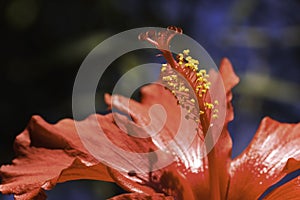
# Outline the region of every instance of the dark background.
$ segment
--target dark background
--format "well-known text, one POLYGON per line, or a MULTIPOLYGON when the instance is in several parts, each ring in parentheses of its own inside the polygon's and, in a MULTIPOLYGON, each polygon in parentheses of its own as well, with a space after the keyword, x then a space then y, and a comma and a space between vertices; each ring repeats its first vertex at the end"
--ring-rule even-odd
MULTIPOLYGON (((268 0, 195 1, 189 0, 142 1, 134 0, 123 1, 119 0, 76 0, 72 1, 44 0, 1 0, 0 5, 0 42, 1 62, 0 73, 1 105, 0 148, 0 164, 9 163, 13 156, 12 144, 16 135, 22 131, 33 114, 38 114, 42 116, 49 122, 54 123, 60 119, 72 116, 71 104, 72 89, 77 71, 86 55, 98 44, 105 39, 120 32, 133 28, 151 26, 165 27, 169 25, 175 25, 183 28, 184 33, 198 41, 208 52, 218 65, 222 57, 229 57, 242 81, 234 90, 235 120, 231 123, 230 128, 234 143, 233 150, 233 157, 239 154, 247 145, 255 132, 261 119, 265 116, 270 116, 277 120, 285 122, 300 122, 300 67, 299 63, 300 35, 300 2, 295 0, 278 1, 268 0)), ((77 181, 57 185, 55 189, 47 193, 50 199, 104 199, 122 191, 113 184, 104 183, 97 181, 77 181)), ((109 92, 125 67, 148 59, 134 55, 130 55, 115 64, 103 80, 104 87, 99 93, 98 112, 105 111, 105 105, 101 99, 104 91, 109 92)), ((0 195, 0 199, 11 199, 11 197, 0 195)), ((150 58, 154 54, 148 54, 150 58)))

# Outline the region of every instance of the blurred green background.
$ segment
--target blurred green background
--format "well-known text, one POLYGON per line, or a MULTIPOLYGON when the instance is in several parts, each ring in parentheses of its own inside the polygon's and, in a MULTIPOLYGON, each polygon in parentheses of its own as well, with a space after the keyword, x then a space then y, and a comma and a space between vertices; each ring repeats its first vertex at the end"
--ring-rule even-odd
MULTIPOLYGON (((71 104, 72 89, 77 71, 86 55, 98 44, 105 39, 115 34, 133 28, 151 26, 166 27, 171 24, 183 28, 184 33, 198 41, 208 52, 218 65, 222 57, 228 57, 232 62, 238 75, 241 79, 239 86, 234 89, 235 120, 231 123, 230 128, 234 143, 233 152, 233 157, 239 154, 248 144, 256 130, 261 118, 268 115, 280 121, 289 122, 300 122, 300 58, 299 54, 300 46, 300 2, 296 0, 279 1, 265 0, 234 0, 224 1, 168 0, 162 1, 156 0, 148 1, 128 0, 124 1, 118 0, 76 0, 72 1, 44 0, 0 0, 1 50, 0 85, 2 93, 0 101, 1 109, 1 119, 0 164, 9 163, 13 157, 12 143, 16 135, 22 131, 33 114, 38 114, 42 116, 49 122, 54 123, 60 119, 72 116, 71 104)), ((123 191, 114 185, 95 181, 78 181, 58 185, 54 190, 48 192, 49 199, 104 199, 123 191)), ((102 87, 98 94, 97 111, 105 112, 106 105, 102 102, 103 93, 111 91, 115 83, 124 71, 151 58, 154 62, 156 51, 152 54, 130 54, 114 63, 101 81, 102 87)), ((10 199, 13 197, 0 195, 0 199, 10 199)))

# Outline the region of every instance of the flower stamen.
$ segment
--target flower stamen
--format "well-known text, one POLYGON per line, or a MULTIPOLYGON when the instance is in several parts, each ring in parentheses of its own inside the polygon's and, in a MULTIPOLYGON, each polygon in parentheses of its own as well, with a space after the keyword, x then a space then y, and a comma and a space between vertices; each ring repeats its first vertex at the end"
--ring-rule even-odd
POLYGON ((200 116, 206 114, 208 120, 210 116, 214 119, 218 118, 217 110, 216 108, 218 105, 218 100, 208 102, 206 95, 210 89, 211 83, 209 80, 209 76, 205 69, 198 69, 199 61, 193 58, 189 54, 191 50, 187 49, 177 55, 177 61, 178 65, 177 69, 181 69, 184 73, 185 77, 181 77, 176 70, 173 69, 170 65, 166 64, 162 64, 161 73, 161 78, 163 82, 171 92, 178 100, 178 104, 187 110, 187 115, 184 117, 187 119, 192 119, 198 123, 200 116), (194 87, 195 95, 192 95, 189 88, 194 87), (186 82, 185 78, 187 76, 192 83, 192 87, 187 80, 186 82), (199 109, 198 102, 203 105, 199 109))
MULTIPOLYGON (((167 87, 177 99, 178 104, 188 111, 185 117, 187 119, 194 119, 197 123, 199 120, 199 126, 202 130, 203 135, 199 135, 197 127, 197 133, 201 140, 206 137, 209 128, 213 126, 211 120, 218 118, 217 111, 214 110, 218 107, 218 101, 211 99, 211 97, 207 95, 211 85, 208 74, 205 69, 198 69, 199 61, 189 56, 190 51, 187 49, 177 55, 177 60, 175 60, 172 54, 169 50, 169 45, 170 41, 179 29, 181 34, 183 30, 173 27, 167 31, 156 33, 155 37, 149 38, 149 33, 147 37, 139 37, 142 39, 147 40, 161 50, 168 64, 164 64, 161 71, 162 71, 161 75, 163 83, 165 83, 167 87), (191 88, 191 91, 187 92, 179 90, 179 86, 186 88, 191 88), (176 76, 176 79, 169 75, 177 75, 179 74, 182 76, 176 76), (170 33, 170 30, 175 30, 175 33, 170 33), (191 98, 195 99, 195 102, 190 100, 191 98), (192 110, 190 106, 185 105, 193 105, 192 110)), ((215 149, 213 148, 208 155, 208 161, 210 168, 209 172, 210 180, 210 185, 212 189, 210 198, 217 200, 221 199, 219 192, 220 192, 220 187, 218 177, 218 169, 215 160, 215 149)), ((212 135, 208 135, 208 140, 213 141, 212 135)))

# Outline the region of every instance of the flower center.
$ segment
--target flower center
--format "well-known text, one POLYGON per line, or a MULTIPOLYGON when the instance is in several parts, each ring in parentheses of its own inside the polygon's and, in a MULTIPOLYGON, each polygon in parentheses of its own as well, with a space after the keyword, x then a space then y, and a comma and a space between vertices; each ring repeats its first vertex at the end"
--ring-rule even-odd
MULTIPOLYGON (((205 137, 209 129, 213 124, 211 118, 213 119, 218 117, 218 111, 217 107, 219 103, 218 100, 211 99, 210 95, 207 95, 211 85, 210 81, 208 80, 209 76, 205 69, 198 70, 199 61, 189 56, 189 50, 184 50, 182 54, 178 54, 176 61, 169 49, 171 39, 177 34, 182 34, 182 29, 174 27, 169 27, 166 31, 157 32, 151 31, 141 34, 139 38, 147 41, 155 45, 163 54, 168 64, 163 64, 161 70, 162 81, 165 83, 168 88, 177 99, 179 105, 185 108, 189 112, 185 117, 188 119, 192 119, 198 122, 199 126, 202 130, 202 135, 197 135, 202 139, 205 137)), ((215 149, 213 148, 208 155, 208 159, 210 183, 209 183, 211 190, 210 199, 220 200, 220 187, 218 177, 218 168, 215 162, 215 149)), ((208 134, 209 141, 212 142, 215 138, 208 134)))
POLYGON ((169 48, 171 39, 178 34, 182 34, 182 29, 171 25, 167 30, 158 32, 154 31, 147 31, 149 32, 139 34, 139 39, 147 41, 156 46, 163 54, 166 59, 168 64, 163 64, 161 70, 161 78, 168 88, 177 99, 179 105, 186 109, 188 113, 184 118, 193 120, 198 123, 200 122, 204 136, 204 138, 209 128, 212 124, 210 118, 214 119, 218 118, 218 100, 212 100, 208 94, 211 84, 209 80, 209 75, 205 69, 198 69, 199 61, 193 58, 189 55, 190 51, 189 49, 184 50, 183 53, 177 54, 177 60, 175 60, 169 48))

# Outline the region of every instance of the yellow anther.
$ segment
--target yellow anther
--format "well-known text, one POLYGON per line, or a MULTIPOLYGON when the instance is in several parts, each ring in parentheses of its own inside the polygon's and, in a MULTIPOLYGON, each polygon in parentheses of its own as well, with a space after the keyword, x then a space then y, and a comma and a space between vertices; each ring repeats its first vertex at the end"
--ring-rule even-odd
POLYGON ((197 92, 204 87, 202 85, 198 85, 197 87, 196 85, 196 92, 197 92))
POLYGON ((193 65, 191 65, 191 69, 195 72, 196 71, 196 67, 193 65))
POLYGON ((185 59, 188 61, 189 61, 193 58, 191 56, 187 56, 185 59))
POLYGON ((214 107, 215 106, 211 103, 205 103, 205 106, 209 109, 213 109, 214 107))
POLYGON ((201 115, 205 113, 204 111, 200 110, 199 114, 201 115))
POLYGON ((204 75, 206 74, 206 70, 203 69, 198 72, 204 75))
POLYGON ((167 64, 165 63, 161 65, 164 67, 167 67, 167 64))
POLYGON ((206 93, 208 91, 206 89, 202 89, 201 91, 202 93, 206 93))
POLYGON ((187 88, 186 87, 184 91, 186 92, 189 92, 189 89, 187 88))
POLYGON ((195 64, 195 66, 199 64, 199 61, 194 59, 193 60, 192 58, 191 63, 193 63, 194 66, 195 64))
POLYGON ((197 79, 198 82, 203 82, 204 78, 203 80, 203 77, 200 77, 198 78, 197 79))
POLYGON ((215 100, 214 103, 215 105, 219 105, 219 101, 217 100, 215 100))
POLYGON ((213 111, 214 113, 218 113, 220 111, 218 109, 214 109, 213 111))
POLYGON ((161 69, 161 72, 163 72, 167 69, 166 68, 164 65, 161 69))
POLYGON ((210 88, 209 84, 204 84, 204 86, 203 84, 204 88, 208 90, 209 88, 210 90, 210 88))
POLYGON ((183 54, 188 55, 190 52, 190 50, 188 49, 184 50, 183 49, 183 54))
POLYGON ((179 89, 180 92, 185 91, 186 87, 185 89, 185 86, 180 86, 179 89))
POLYGON ((194 100, 193 98, 189 100, 193 103, 195 103, 195 99, 194 100))
POLYGON ((218 115, 217 114, 213 114, 212 117, 213 119, 217 119, 218 117, 218 115))

